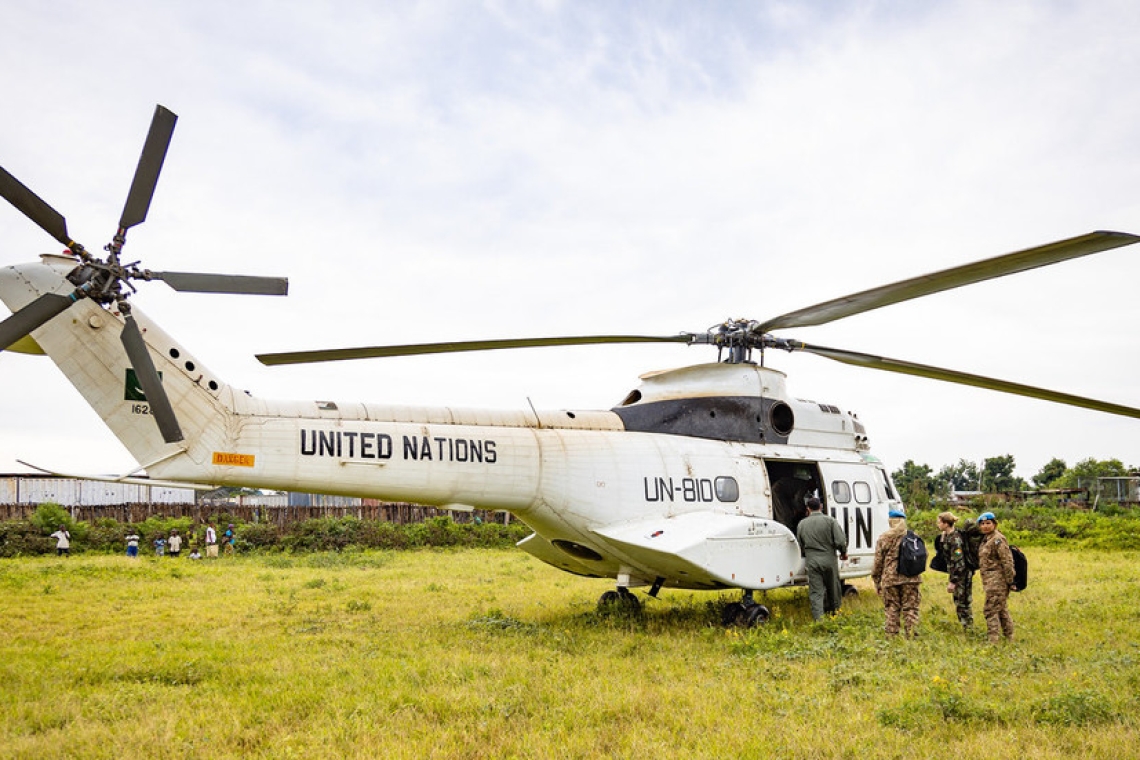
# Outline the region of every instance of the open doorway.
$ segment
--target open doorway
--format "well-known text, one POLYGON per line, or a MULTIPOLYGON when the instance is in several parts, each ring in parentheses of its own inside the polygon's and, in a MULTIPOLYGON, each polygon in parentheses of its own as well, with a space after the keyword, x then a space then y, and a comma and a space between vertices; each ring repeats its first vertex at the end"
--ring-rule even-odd
POLYGON ((795 533, 799 523, 807 514, 806 499, 814 495, 823 502, 825 497, 817 463, 811 462, 792 462, 764 460, 771 488, 773 517, 795 533))

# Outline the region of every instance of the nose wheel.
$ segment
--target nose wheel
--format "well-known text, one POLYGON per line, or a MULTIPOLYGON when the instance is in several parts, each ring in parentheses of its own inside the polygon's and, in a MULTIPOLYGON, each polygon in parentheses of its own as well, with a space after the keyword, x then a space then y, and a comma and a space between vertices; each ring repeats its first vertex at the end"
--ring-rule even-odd
POLYGON ((619 587, 615 590, 611 590, 602 594, 598 603, 598 610, 604 612, 616 612, 637 613, 641 612, 641 602, 627 587, 619 587))

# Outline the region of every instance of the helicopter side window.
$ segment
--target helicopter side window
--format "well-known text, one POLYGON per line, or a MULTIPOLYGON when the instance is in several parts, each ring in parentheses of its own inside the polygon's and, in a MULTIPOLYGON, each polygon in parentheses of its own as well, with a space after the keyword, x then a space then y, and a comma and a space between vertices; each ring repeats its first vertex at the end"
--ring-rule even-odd
POLYGON ((856 481, 854 484, 854 493, 855 501, 860 504, 869 504, 872 500, 872 490, 870 484, 863 481, 856 481))
POLYGON ((836 480, 831 483, 831 488, 834 499, 836 503, 841 504, 851 503, 852 495, 850 486, 846 481, 836 480))
POLYGON ((739 486, 735 478, 729 477, 717 477, 715 480, 715 488, 717 499, 722 502, 736 502, 739 498, 739 486))

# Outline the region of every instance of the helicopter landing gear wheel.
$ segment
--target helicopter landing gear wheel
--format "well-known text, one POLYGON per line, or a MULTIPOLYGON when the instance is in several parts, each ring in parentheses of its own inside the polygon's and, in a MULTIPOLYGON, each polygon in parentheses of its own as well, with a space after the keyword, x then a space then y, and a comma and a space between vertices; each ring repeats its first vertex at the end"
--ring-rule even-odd
POLYGON ((743 619, 746 612, 745 606, 740 602, 731 602, 725 606, 722 612, 722 625, 727 627, 743 625, 743 619))
POLYGON ((745 610, 745 625, 749 628, 767 623, 771 616, 770 611, 765 605, 757 604, 745 610))
POLYGON ((741 602, 733 602, 726 605, 722 613, 722 622, 725 627, 734 627, 749 628, 766 623, 770 618, 770 611, 766 606, 754 603, 748 604, 741 602))
POLYGON ((853 598, 858 596, 858 589, 854 586, 850 584, 843 584, 842 595, 845 598, 853 598))
POLYGON ((611 590, 602 594, 598 603, 598 610, 602 612, 616 612, 637 614, 641 612, 641 601, 625 587, 620 587, 615 590, 611 590))

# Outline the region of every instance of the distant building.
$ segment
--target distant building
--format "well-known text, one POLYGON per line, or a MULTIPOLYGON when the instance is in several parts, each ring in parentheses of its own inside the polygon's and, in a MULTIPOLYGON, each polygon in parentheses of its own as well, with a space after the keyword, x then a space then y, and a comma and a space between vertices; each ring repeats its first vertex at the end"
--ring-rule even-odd
POLYGON ((160 485, 109 482, 93 480, 25 474, 1 474, 0 479, 0 504, 23 505, 36 505, 49 502, 65 507, 115 505, 136 503, 182 505, 197 503, 195 489, 160 485))

